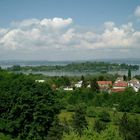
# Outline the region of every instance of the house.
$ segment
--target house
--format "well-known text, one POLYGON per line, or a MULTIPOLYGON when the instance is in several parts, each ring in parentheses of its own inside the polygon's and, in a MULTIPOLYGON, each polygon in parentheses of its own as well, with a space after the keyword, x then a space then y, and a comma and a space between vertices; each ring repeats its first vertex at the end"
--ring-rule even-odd
POLYGON ((87 88, 91 88, 91 85, 89 84, 88 83, 87 88))
POLYGON ((76 89, 77 88, 81 88, 82 86, 83 81, 79 81, 79 82, 75 84, 76 89))
POLYGON ((140 84, 134 84, 132 87, 135 92, 138 92, 140 89, 140 84))
POLYGON ((73 91, 73 88, 71 87, 67 87, 63 88, 65 91, 73 91))
POLYGON ((130 80, 128 84, 129 84, 129 87, 132 87, 135 92, 138 92, 140 88, 140 84, 139 80, 135 79, 137 78, 132 78, 134 79, 130 80))
POLYGON ((112 86, 112 81, 97 81, 98 84, 101 91, 109 91, 112 86))
POLYGON ((137 84, 140 84, 139 80, 138 80, 135 78, 131 79, 129 82, 129 86, 137 84))
POLYGON ((114 83, 117 83, 121 81, 124 81, 123 77, 118 77, 115 81, 114 83))
POLYGON ((44 81, 46 80, 35 80, 35 82, 42 83, 46 82, 44 81))
POLYGON ((128 83, 125 81, 117 80, 119 81, 116 81, 113 85, 113 89, 112 87, 111 92, 123 92, 126 88, 127 86, 128 88, 128 83))

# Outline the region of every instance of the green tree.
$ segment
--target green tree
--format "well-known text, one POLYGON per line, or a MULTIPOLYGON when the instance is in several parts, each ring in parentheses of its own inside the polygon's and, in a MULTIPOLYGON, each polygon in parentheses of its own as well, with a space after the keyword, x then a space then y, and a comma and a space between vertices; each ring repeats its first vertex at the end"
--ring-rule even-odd
POLYGON ((96 79, 94 78, 91 82, 91 90, 97 92, 99 92, 99 86, 96 79))
POLYGON ((131 69, 129 67, 128 72, 128 80, 131 80, 131 69))
POLYGON ((84 129, 87 128, 88 125, 86 119, 85 114, 86 116, 85 110, 80 104, 76 109, 74 115, 73 116, 72 125, 75 131, 80 135, 82 135, 84 129))
POLYGON ((120 121, 119 125, 119 129, 120 133, 124 138, 126 140, 139 140, 140 136, 140 132, 139 134, 140 130, 140 120, 138 119, 132 119, 134 120, 129 119, 126 113, 124 113, 120 121))
POLYGON ((82 74, 81 79, 82 83, 82 87, 85 88, 87 85, 86 81, 84 76, 82 74))
POLYGON ((106 124, 103 122, 97 119, 96 118, 94 125, 94 130, 99 133, 104 130, 106 129, 106 124))
POLYGON ((59 140, 63 137, 62 136, 64 129, 63 125, 61 124, 58 118, 59 117, 55 117, 55 118, 49 131, 47 137, 48 140, 59 140))
POLYGON ((104 111, 102 111, 101 113, 100 111, 99 117, 101 121, 106 122, 110 122, 111 121, 110 114, 108 112, 104 111))
POLYGON ((127 81, 127 76, 125 75, 123 75, 123 80, 126 81, 127 81))

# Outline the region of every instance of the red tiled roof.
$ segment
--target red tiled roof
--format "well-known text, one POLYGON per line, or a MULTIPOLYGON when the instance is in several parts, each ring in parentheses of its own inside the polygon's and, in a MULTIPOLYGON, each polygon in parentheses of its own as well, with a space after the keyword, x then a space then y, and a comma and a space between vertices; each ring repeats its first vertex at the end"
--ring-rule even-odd
POLYGON ((113 86, 116 87, 127 87, 128 85, 128 83, 124 81, 120 81, 116 83, 115 82, 113 86))
POLYGON ((112 85, 112 81, 97 81, 98 85, 112 85))
POLYGON ((112 87, 111 92, 122 92, 126 89, 124 88, 119 88, 115 89, 117 88, 113 88, 112 87))

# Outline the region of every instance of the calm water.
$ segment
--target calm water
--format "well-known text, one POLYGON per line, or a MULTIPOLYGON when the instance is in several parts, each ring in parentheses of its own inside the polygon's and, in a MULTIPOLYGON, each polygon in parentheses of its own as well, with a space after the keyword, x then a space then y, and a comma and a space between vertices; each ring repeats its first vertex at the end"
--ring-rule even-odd
MULTIPOLYGON (((3 69, 4 68, 10 67, 14 65, 27 66, 38 66, 47 65, 51 66, 56 65, 66 65, 72 63, 72 61, 0 61, 0 65, 3 69)), ((58 72, 54 71, 50 72, 45 72, 39 71, 41 72, 34 72, 31 71, 27 72, 22 72, 26 74, 32 73, 35 74, 42 74, 50 76, 65 76, 65 75, 70 76, 74 76, 89 75, 87 74, 92 75, 100 73, 98 72, 58 72)), ((134 65, 139 65, 140 67, 140 59, 132 59, 128 60, 130 59, 117 60, 113 60, 109 59, 111 60, 99 60, 101 61, 112 63, 116 63, 120 64, 122 63, 134 65)), ((117 73, 121 75, 127 75, 128 71, 109 71, 111 72, 107 72, 111 74, 115 74, 117 73)), ((136 71, 132 71, 132 76, 136 75, 140 75, 140 70, 136 71)), ((85 61, 73 61, 76 62, 87 62, 85 61)), ((89 62, 93 62, 95 61, 91 61, 89 62)), ((96 61, 98 61, 97 59, 96 61)))
MULTIPOLYGON (((38 72, 22 72, 26 74, 32 73, 35 74, 41 74, 51 76, 76 76, 87 75, 91 75, 100 74, 100 72, 55 72, 57 71, 53 72, 47 72, 43 71, 45 72, 42 71, 38 72)), ((128 71, 111 71, 107 73, 112 74, 127 75, 128 73, 128 71)), ((140 75, 140 70, 136 71, 131 71, 132 76, 139 75, 140 75)))

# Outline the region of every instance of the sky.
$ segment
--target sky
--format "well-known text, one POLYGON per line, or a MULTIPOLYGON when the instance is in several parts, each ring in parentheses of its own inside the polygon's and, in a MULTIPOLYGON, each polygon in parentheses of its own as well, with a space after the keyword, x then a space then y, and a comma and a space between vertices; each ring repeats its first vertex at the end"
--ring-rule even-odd
POLYGON ((0 60, 47 60, 52 61, 83 60, 105 59, 128 58, 140 58, 140 0, 0 0, 0 60))

